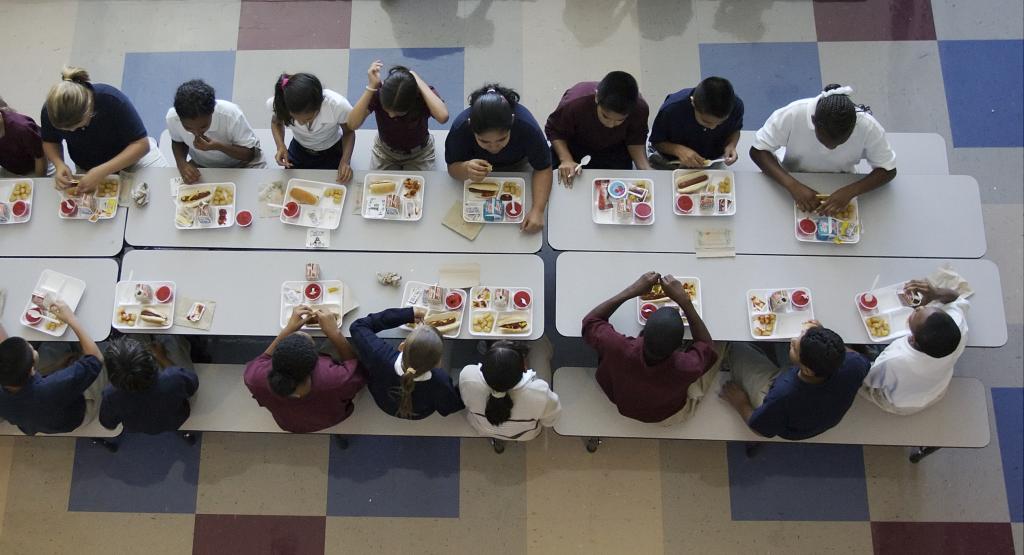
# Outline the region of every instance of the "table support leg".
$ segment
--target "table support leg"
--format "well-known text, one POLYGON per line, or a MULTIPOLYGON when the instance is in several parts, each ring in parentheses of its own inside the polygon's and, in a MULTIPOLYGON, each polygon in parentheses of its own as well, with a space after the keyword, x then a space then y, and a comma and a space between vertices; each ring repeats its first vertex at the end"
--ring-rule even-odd
POLYGON ((91 438, 92 443, 103 447, 112 453, 117 453, 119 445, 116 442, 105 439, 99 438, 91 438))
POLYGON ((939 447, 918 447, 914 448, 909 457, 910 462, 915 464, 921 461, 922 459, 940 449, 939 447))
POLYGON ((191 432, 183 432, 179 431, 178 433, 182 440, 184 440, 188 445, 193 446, 196 444, 197 438, 195 434, 191 432))
POLYGON ((597 451, 598 447, 602 444, 602 439, 599 437, 591 437, 585 440, 585 445, 586 449, 589 453, 593 453, 597 451))
POLYGON ((745 445, 745 453, 748 458, 752 458, 757 455, 763 444, 759 442, 747 442, 745 445))
POLYGON ((344 450, 348 448, 349 444, 348 439, 342 436, 338 435, 332 435, 333 439, 339 449, 344 450))
POLYGON ((492 437, 489 441, 495 453, 501 454, 505 451, 506 443, 504 440, 493 438, 492 437))

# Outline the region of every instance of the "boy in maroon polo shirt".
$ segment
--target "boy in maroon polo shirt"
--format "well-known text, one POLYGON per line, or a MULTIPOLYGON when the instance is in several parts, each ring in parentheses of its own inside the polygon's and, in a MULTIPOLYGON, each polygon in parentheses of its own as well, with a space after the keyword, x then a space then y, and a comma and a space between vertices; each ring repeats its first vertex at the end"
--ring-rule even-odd
POLYGON ((611 401, 617 405, 620 414, 644 422, 670 425, 684 421, 695 412, 698 404, 712 383, 717 372, 718 355, 714 349, 711 336, 680 282, 670 275, 661 276, 655 272, 647 272, 626 289, 593 309, 583 320, 583 340, 597 351, 599 358, 596 379, 611 401), (684 323, 674 307, 663 307, 650 316, 640 337, 635 338, 619 334, 608 320, 621 304, 649 291, 659 282, 667 296, 681 307, 691 328, 693 343, 683 349, 684 323))
POLYGON ((598 169, 633 169, 634 164, 640 170, 650 169, 645 150, 648 131, 649 107, 639 93, 636 80, 628 72, 612 71, 599 82, 581 82, 566 90, 557 107, 546 120, 545 133, 552 144, 553 158, 558 164, 559 182, 571 187, 580 160, 587 155, 592 156, 587 168, 598 169))
POLYGON ((42 142, 39 128, 34 120, 30 117, 19 113, 9 107, 0 96, 0 167, 13 174, 24 175, 45 176, 47 171, 47 162, 42 150, 42 142))

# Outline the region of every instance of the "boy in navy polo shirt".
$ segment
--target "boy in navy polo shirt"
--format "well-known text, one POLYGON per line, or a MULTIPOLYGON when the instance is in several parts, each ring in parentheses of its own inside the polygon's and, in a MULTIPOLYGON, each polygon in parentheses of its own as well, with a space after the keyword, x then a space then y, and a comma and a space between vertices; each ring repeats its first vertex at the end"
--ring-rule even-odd
POLYGON ((649 154, 651 164, 655 169, 704 168, 707 161, 722 158, 726 165, 732 165, 737 159, 736 149, 743 123, 744 108, 741 99, 736 96, 730 81, 720 77, 707 77, 694 89, 683 89, 666 97, 655 119, 650 137, 649 154))
POLYGON ((86 333, 72 310, 63 301, 58 301, 51 309, 61 321, 65 321, 78 338, 83 355, 71 365, 43 376, 38 373, 39 353, 22 337, 9 337, 5 329, 0 325, 0 417, 14 424, 26 435, 40 433, 51 434, 71 432, 83 424, 87 413, 87 400, 83 394, 94 382, 102 370, 103 358, 98 346, 86 333))

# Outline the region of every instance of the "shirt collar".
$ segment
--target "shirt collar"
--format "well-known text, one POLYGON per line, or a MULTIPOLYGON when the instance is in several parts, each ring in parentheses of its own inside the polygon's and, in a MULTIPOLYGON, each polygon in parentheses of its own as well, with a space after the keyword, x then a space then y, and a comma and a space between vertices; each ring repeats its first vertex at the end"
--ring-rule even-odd
MULTIPOLYGON (((403 353, 400 351, 398 356, 395 361, 394 366, 397 375, 400 376, 404 375, 404 371, 402 368, 403 353)), ((432 371, 428 371, 414 378, 414 382, 422 382, 430 380, 432 377, 432 371)))

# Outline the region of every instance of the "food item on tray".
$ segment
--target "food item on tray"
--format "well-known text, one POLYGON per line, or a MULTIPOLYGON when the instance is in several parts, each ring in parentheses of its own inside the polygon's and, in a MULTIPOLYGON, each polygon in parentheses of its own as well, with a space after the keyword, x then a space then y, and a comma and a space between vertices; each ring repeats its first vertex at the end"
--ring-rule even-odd
POLYGON ((464 302, 462 293, 456 290, 451 290, 448 294, 445 299, 445 305, 448 309, 453 310, 457 310, 462 307, 464 302))
POLYGON ((520 314, 508 314, 498 319, 497 324, 498 331, 505 333, 521 333, 529 331, 529 322, 525 316, 520 314))
POLYGON ((205 313, 206 307, 203 303, 195 302, 186 313, 186 319, 191 322, 199 322, 203 317, 205 313))
POLYGON ((396 192, 398 184, 393 181, 378 181, 370 183, 369 188, 369 193, 372 195, 388 195, 396 192))
POLYGON ((531 296, 529 292, 525 290, 521 290, 514 293, 512 298, 513 304, 516 308, 521 309, 525 309, 529 307, 532 302, 531 296))
POLYGON ((227 225, 228 215, 227 209, 223 208, 219 208, 217 214, 217 225, 222 226, 227 225))
POLYGON ((166 303, 170 301, 173 295, 173 289, 167 285, 163 285, 156 289, 154 296, 157 301, 161 303, 166 303))
POLYGON ((787 291, 783 290, 779 290, 772 293, 769 299, 769 304, 771 312, 779 312, 784 311, 789 303, 789 296, 787 291))
POLYGON ((509 194, 515 197, 519 197, 522 191, 519 184, 513 181, 506 181, 502 183, 501 192, 505 194, 509 194))
POLYGON ((138 317, 138 313, 131 312, 124 308, 125 307, 120 307, 117 314, 118 322, 125 325, 130 326, 134 326, 138 317))
POLYGON ((212 197, 212 204, 220 206, 233 204, 234 200, 234 194, 232 188, 225 186, 217 186, 214 191, 212 197))
POLYGON ((695 192, 705 188, 709 183, 709 177, 707 173, 702 171, 686 174, 680 177, 676 182, 676 191, 683 194, 695 192))
POLYGON ((27 215, 29 210, 29 205, 26 201, 18 200, 13 203, 11 208, 11 212, 14 217, 21 218, 27 215))
POLYGON ((732 206, 732 200, 725 198, 718 198, 718 204, 717 211, 720 213, 725 213, 729 212, 732 206))
POLYGON ((0 223, 5 223, 9 221, 10 217, 9 211, 7 205, 3 203, 0 203, 0 223))
POLYGON ((504 288, 496 288, 493 294, 493 298, 494 304, 496 308, 503 309, 508 306, 509 298, 509 290, 504 288))
POLYGON ((817 228, 817 225, 815 221, 809 218, 803 218, 798 221, 798 230, 802 235, 809 236, 814 235, 817 228))
POLYGON ((194 223, 194 211, 190 209, 186 208, 182 208, 177 212, 175 220, 178 226, 186 228, 191 227, 194 223))
POLYGON ((872 337, 885 337, 891 334, 889 322, 884 317, 878 316, 873 316, 866 319, 865 321, 868 327, 869 332, 872 337))
POLYGON ((318 301, 323 296, 323 290, 321 285, 317 283, 310 283, 305 286, 304 291, 305 298, 312 302, 318 301))
POLYGON ((317 195, 301 187, 292 187, 288 193, 289 197, 300 204, 314 205, 319 203, 320 197, 317 195))
POLYGON ((810 297, 806 290, 798 289, 792 293, 791 298, 791 302, 793 307, 797 309, 801 309, 806 308, 810 301, 810 297))
POLYGON ((472 331, 479 333, 488 333, 493 329, 494 323, 494 313, 490 312, 481 312, 473 316, 472 323, 472 331))
POLYGON ((460 313, 457 311, 452 311, 434 314, 427 316, 424 320, 425 323, 433 327, 443 334, 450 333, 458 329, 460 323, 459 319, 460 313))
POLYGON ((718 183, 718 192, 721 194, 730 194, 732 191, 732 182, 730 177, 726 175, 723 180, 718 183))
POLYGON ((649 221, 653 215, 653 208, 649 202, 639 202, 634 205, 634 214, 637 220, 644 221, 649 221))
POLYGON ((691 197, 687 195, 682 195, 677 197, 676 204, 678 211, 684 213, 688 213, 692 212, 694 205, 693 201, 691 197))
POLYGON ((96 196, 101 197, 115 197, 118 195, 119 185, 119 181, 114 179, 105 180, 97 187, 96 196))
POLYGON ((169 320, 167 316, 159 312, 146 308, 142 308, 139 313, 138 318, 145 322, 156 325, 166 325, 169 320))
POLYGON ((876 309, 878 305, 878 301, 877 297, 870 293, 862 293, 858 298, 858 303, 862 310, 869 311, 876 309))
POLYGON ((479 196, 485 198, 495 197, 498 193, 499 189, 499 185, 495 183, 483 182, 471 183, 467 186, 467 190, 471 193, 479 196))
POLYGON ((207 226, 213 223, 212 211, 209 204, 204 203, 197 206, 194 212, 196 223, 202 226, 207 226))
POLYGON ((141 304, 145 304, 151 302, 153 297, 153 290, 150 285, 143 283, 137 283, 134 289, 134 297, 136 301, 141 304))
POLYGON ((666 301, 670 298, 663 289, 660 283, 654 283, 649 291, 640 295, 641 300, 649 302, 662 302, 666 301))
POLYGON ((32 194, 32 184, 25 182, 21 182, 14 185, 9 196, 9 201, 13 202, 21 200, 28 200, 32 194))
POLYGON ((212 192, 208 189, 198 189, 187 193, 179 194, 178 201, 187 206, 197 204, 209 200, 212 196, 212 192))
POLYGON ((72 217, 76 215, 78 211, 78 203, 73 199, 67 198, 62 200, 60 204, 60 210, 62 215, 66 217, 72 217))
POLYGON ((491 222, 499 222, 504 219, 504 205, 498 198, 490 198, 485 200, 482 207, 484 221, 491 222))
POLYGON ((285 217, 290 219, 294 218, 298 216, 300 212, 300 208, 298 203, 294 201, 288 201, 284 206, 282 213, 285 217))
POLYGON ((754 329, 754 335, 762 337, 771 336, 774 332, 775 325, 778 317, 774 314, 762 314, 754 316, 754 322, 757 324, 754 329))
POLYGON ((427 288, 425 292, 425 301, 431 305, 440 305, 444 298, 444 289, 438 285, 434 285, 427 288))
POLYGON ((31 325, 35 325, 41 322, 43 317, 41 309, 37 307, 33 307, 28 309, 24 315, 25 320, 31 325))
POLYGON ((649 192, 645 183, 636 183, 628 188, 628 193, 634 200, 638 202, 646 200, 649 192))
POLYGON ((477 291, 477 293, 472 302, 472 308, 490 308, 491 294, 490 289, 483 287, 477 291))
POLYGON ((835 213, 834 217, 840 220, 844 220, 848 221, 853 219, 856 214, 855 208, 852 202, 845 207, 841 210, 835 213))
POLYGON ((687 281, 681 284, 683 290, 688 296, 691 300, 696 299, 697 294, 697 290, 696 283, 687 281))
POLYGON ((517 219, 522 213, 523 208, 521 203, 516 201, 510 201, 505 206, 505 214, 508 218, 513 219, 517 219))
POLYGON ((411 178, 406 178, 403 182, 403 192, 402 194, 404 198, 413 198, 417 196, 422 187, 422 183, 419 180, 411 178))
POLYGON ((699 199, 699 206, 701 210, 711 210, 714 206, 714 194, 707 192, 701 192, 699 199))
POLYGON ((658 309, 657 305, 650 303, 644 303, 640 308, 640 317, 645 321, 658 309))
POLYGON ((750 301, 752 308, 756 311, 761 311, 765 310, 766 306, 766 302, 761 298, 755 294, 750 296, 750 301))
POLYGON ((325 197, 329 197, 332 198, 335 204, 339 204, 342 202, 344 194, 343 189, 339 188, 329 188, 324 193, 325 197))
POLYGON ((320 279, 321 273, 321 269, 319 263, 306 263, 305 268, 305 276, 307 281, 316 281, 320 279))

